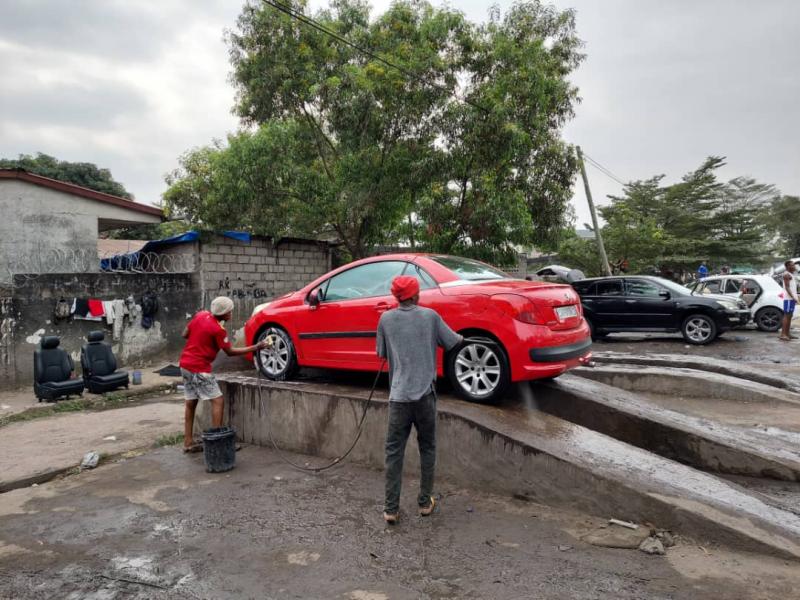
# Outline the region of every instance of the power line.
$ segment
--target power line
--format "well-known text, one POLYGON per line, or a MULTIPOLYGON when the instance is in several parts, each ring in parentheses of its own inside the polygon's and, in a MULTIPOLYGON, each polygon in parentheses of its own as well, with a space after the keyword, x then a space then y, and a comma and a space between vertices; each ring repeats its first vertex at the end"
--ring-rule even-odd
MULTIPOLYGON (((318 31, 379 62, 398 71, 409 78, 422 83, 456 95, 449 87, 443 84, 426 80, 406 68, 396 64, 365 48, 356 44, 345 37, 329 29, 314 19, 288 6, 274 0, 261 0, 266 4, 286 15, 318 31)), ((460 98, 463 102, 488 114, 490 110, 477 103, 466 98, 460 98)))
POLYGON ((627 183, 617 176, 614 173, 584 152, 583 156, 586 158, 589 163, 608 177, 623 186, 627 186, 627 183))

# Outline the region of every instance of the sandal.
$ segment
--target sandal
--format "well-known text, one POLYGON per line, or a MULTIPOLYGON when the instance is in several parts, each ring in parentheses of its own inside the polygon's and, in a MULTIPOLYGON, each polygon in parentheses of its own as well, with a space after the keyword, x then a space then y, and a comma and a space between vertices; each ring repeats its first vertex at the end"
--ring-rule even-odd
POLYGON ((197 453, 203 451, 203 447, 202 443, 198 442, 193 444, 190 446, 184 446, 183 453, 189 454, 190 453, 197 453))

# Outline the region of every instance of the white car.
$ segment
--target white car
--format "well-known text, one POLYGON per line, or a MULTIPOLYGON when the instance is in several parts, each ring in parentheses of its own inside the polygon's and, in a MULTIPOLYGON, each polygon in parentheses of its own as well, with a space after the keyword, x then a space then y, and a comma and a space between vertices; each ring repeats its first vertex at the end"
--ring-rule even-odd
POLYGON ((708 277, 688 285, 694 295, 722 294, 728 296, 741 298, 750 308, 754 323, 760 330, 774 332, 780 329, 783 313, 783 302, 785 293, 782 287, 769 275, 722 275, 708 277))

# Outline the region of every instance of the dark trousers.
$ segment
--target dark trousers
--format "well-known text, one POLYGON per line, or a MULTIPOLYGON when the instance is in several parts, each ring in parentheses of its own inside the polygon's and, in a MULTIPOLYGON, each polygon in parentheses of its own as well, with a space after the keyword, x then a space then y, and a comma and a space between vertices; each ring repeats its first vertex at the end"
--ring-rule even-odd
POLYGON ((402 476, 405 448, 413 424, 416 429, 420 456, 421 474, 418 501, 419 506, 429 506, 433 485, 436 453, 435 444, 436 416, 436 397, 432 392, 415 402, 390 402, 388 426, 385 448, 385 512, 392 514, 398 513, 402 482, 402 476))

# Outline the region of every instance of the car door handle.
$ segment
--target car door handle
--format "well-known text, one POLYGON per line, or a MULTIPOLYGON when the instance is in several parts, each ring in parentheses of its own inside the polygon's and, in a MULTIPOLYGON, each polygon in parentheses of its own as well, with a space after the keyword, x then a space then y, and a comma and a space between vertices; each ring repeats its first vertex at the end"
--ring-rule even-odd
POLYGON ((380 312, 384 312, 390 309, 391 307, 388 303, 382 302, 376 304, 375 307, 374 307, 376 311, 380 312))
POLYGON ((637 300, 633 299, 628 299, 624 301, 627 303, 625 304, 633 304, 637 303, 637 300))

